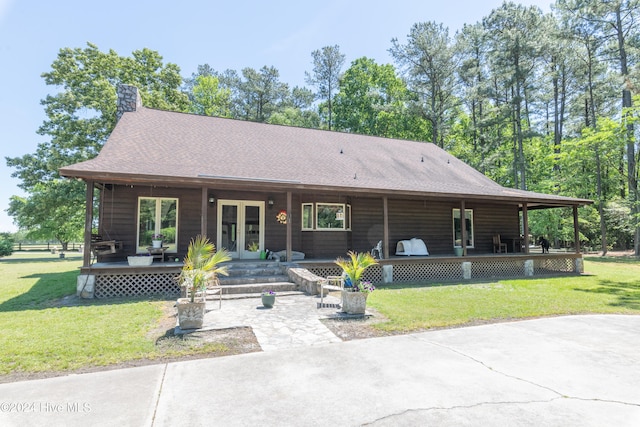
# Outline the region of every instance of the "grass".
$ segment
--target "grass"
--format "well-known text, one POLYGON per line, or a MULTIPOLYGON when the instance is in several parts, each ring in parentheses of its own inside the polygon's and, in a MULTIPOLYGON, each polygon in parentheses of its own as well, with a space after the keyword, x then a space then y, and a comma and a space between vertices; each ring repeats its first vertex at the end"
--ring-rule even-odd
POLYGON ((368 298, 368 304, 390 319, 374 326, 380 329, 390 331, 413 331, 441 327, 450 327, 468 324, 558 315, 601 313, 640 314, 640 261, 632 259, 597 258, 585 258, 585 275, 564 277, 511 280, 465 284, 422 285, 417 284, 381 286, 368 298))
MULTIPOLYGON (((116 364, 145 359, 157 359, 216 352, 223 354, 227 349, 224 344, 172 336, 170 329, 162 326, 167 318, 166 310, 171 308, 171 301, 142 299, 114 299, 87 301, 75 298, 75 284, 81 262, 79 255, 68 254, 64 260, 44 252, 36 253, 18 253, 0 260, 0 374, 64 371, 116 364)), ((585 313, 611 313, 640 314, 640 262, 634 259, 598 258, 585 259, 586 275, 578 277, 543 278, 460 284, 422 285, 418 284, 382 286, 369 296, 368 304, 386 316, 388 321, 374 326, 389 331, 410 331, 513 319, 585 313)))
POLYGON ((104 366, 139 359, 150 359, 225 350, 224 346, 215 343, 201 344, 187 342, 182 345, 166 345, 169 334, 166 330, 158 330, 168 301, 143 299, 118 299, 87 301, 74 298, 76 279, 81 262, 79 255, 67 254, 65 260, 45 252, 35 253, 18 253, 0 260, 0 275, 3 279, 0 290, 0 375, 19 372, 37 372, 70 370, 94 366, 104 366))

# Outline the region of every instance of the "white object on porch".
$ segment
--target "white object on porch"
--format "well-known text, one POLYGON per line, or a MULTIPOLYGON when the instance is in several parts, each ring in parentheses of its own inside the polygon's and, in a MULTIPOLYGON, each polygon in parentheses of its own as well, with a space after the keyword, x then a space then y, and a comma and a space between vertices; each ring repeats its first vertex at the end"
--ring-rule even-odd
MULTIPOLYGON (((304 260, 305 258, 305 253, 301 252, 293 251, 291 252, 292 256, 292 261, 300 260, 304 260)), ((274 252, 274 253, 279 259, 284 258, 286 257, 287 251, 285 250, 280 250, 282 251, 274 252)))
POLYGON ((424 256, 428 256, 429 254, 426 245, 422 239, 417 238, 413 238, 409 240, 403 240, 398 242, 396 248, 396 255, 411 256, 417 256, 415 255, 424 256))

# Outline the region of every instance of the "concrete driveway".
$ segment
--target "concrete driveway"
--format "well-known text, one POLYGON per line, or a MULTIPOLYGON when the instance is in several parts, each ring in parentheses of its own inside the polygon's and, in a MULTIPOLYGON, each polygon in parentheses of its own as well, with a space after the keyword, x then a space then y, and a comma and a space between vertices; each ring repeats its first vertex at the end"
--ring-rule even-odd
POLYGON ((242 426, 246 425, 279 426, 417 426, 640 426, 640 316, 597 315, 550 318, 437 331, 211 359, 182 362, 0 385, 0 426, 37 425, 85 426, 90 425, 139 426, 242 426))

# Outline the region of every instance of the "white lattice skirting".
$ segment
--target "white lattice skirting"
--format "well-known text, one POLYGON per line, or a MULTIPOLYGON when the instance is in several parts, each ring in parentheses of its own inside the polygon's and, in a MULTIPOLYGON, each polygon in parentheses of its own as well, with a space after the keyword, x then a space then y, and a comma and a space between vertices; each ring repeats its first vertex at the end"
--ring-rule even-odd
POLYGON ((166 296, 179 296, 180 290, 175 280, 176 273, 138 273, 136 274, 111 274, 97 275, 95 282, 95 298, 124 297, 161 295, 166 296))
MULTIPOLYGON (((453 280, 474 279, 510 278, 570 273, 578 273, 574 258, 556 258, 527 260, 526 258, 494 259, 489 258, 458 261, 427 262, 386 264, 385 268, 392 269, 392 283, 452 281, 453 280), (532 263, 532 270, 527 269, 527 262, 532 263), (465 264, 467 269, 465 273, 465 264)), ((336 266, 319 266, 307 265, 306 268, 317 276, 324 277, 341 274, 342 270, 336 266)), ((366 270, 364 274, 364 279, 376 283, 383 283, 383 266, 375 265, 366 270)))

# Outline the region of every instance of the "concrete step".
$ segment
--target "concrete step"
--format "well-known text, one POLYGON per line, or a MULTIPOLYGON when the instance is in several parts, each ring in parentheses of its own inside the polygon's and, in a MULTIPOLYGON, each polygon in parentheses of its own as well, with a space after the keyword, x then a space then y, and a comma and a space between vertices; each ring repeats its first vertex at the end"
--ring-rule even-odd
POLYGON ((278 294, 281 292, 293 292, 298 290, 296 284, 288 281, 283 281, 279 282, 263 282, 247 284, 221 284, 223 295, 236 294, 261 294, 262 291, 267 290, 273 290, 278 294))
POLYGON ((228 276, 222 276, 225 277, 231 277, 254 276, 268 276, 283 275, 283 270, 279 267, 258 267, 254 268, 236 268, 228 269, 228 276))
MULTIPOLYGON (((232 294, 223 294, 222 297, 223 300, 232 300, 241 299, 254 298, 258 299, 261 298, 261 293, 236 293, 232 294)), ((299 291, 276 291, 276 297, 295 295, 303 295, 306 293, 299 291)))
POLYGON ((249 284, 271 283, 286 282, 289 280, 287 276, 278 274, 279 275, 270 275, 262 276, 258 275, 254 276, 236 276, 232 277, 218 276, 220 284, 224 286, 227 285, 231 286, 249 284))

